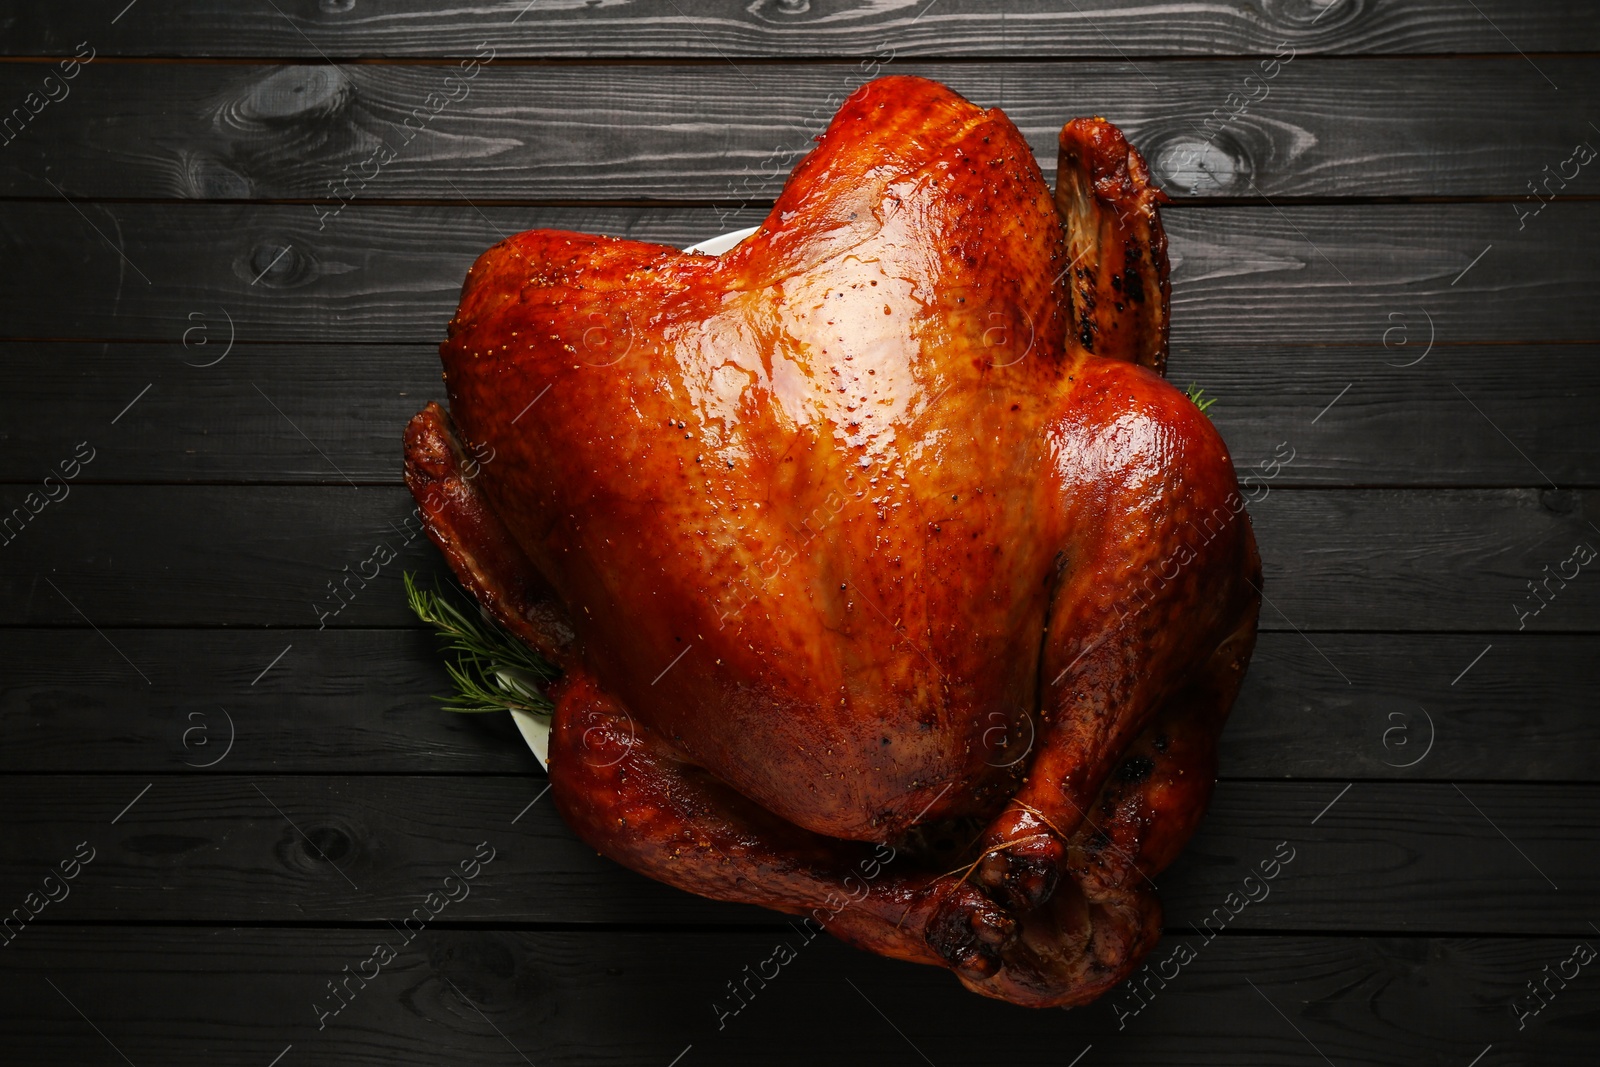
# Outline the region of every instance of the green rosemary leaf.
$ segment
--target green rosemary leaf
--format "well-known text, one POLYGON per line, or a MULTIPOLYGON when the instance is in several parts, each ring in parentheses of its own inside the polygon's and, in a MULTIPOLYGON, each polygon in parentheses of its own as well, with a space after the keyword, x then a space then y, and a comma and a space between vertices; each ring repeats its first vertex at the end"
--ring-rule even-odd
POLYGON ((1199 409, 1202 413, 1206 413, 1208 408, 1216 402, 1215 398, 1202 399, 1205 391, 1203 388, 1197 388, 1195 384, 1191 383, 1186 391, 1186 395, 1199 409))
POLYGON ((421 590, 408 572, 403 577, 409 607, 416 616, 435 629, 446 657, 446 668, 457 690, 453 695, 437 697, 448 711, 475 713, 515 710, 547 716, 554 710, 542 687, 558 675, 554 667, 509 632, 479 612, 469 614, 447 599, 440 590, 421 590))

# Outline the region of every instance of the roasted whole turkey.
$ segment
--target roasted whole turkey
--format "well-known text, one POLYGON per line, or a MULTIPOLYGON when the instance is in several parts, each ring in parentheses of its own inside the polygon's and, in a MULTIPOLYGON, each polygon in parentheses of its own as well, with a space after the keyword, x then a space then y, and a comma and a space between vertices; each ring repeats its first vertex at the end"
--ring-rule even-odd
POLYGON ((441 353, 450 407, 429 404, 406 428, 406 474, 432 538, 485 610, 559 668, 549 758, 552 798, 572 830, 608 858, 683 890, 807 917, 845 942, 894 958, 950 968, 970 990, 1031 1007, 1083 1005, 1128 975, 1160 936, 1160 908, 1151 883, 1197 828, 1214 784, 1216 743, 1254 644, 1260 593, 1259 557, 1228 453, 1208 418, 1163 378, 1169 297, 1165 241, 1145 163, 1111 124, 1079 118, 1063 128, 1054 196, 1016 126, 930 80, 889 76, 856 91, 794 171, 762 227, 720 257, 570 231, 526 231, 491 248, 472 267, 441 353))

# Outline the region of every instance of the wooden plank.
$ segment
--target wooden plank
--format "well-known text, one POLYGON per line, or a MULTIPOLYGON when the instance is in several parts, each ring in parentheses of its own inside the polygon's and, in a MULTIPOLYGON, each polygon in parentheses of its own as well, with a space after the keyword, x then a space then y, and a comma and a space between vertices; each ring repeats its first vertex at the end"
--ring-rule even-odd
MULTIPOLYGON (((93 66, 35 120, 0 155, 0 196, 51 196, 45 175, 76 198, 323 199, 565 200, 664 199, 769 202, 845 96, 869 78, 860 68, 833 64, 762 66, 490 66, 464 75, 451 66, 179 64, 93 66), (428 99, 438 91, 457 97, 435 113, 428 99)), ((1118 123, 1151 162, 1159 182, 1178 197, 1527 196, 1546 162, 1554 170, 1595 134, 1583 119, 1600 99, 1600 65, 1589 59, 1540 58, 1540 67, 1563 88, 1558 99, 1517 55, 1468 64, 1452 59, 1272 61, 1270 79, 1256 60, 1167 63, 1134 70, 1125 63, 895 64, 886 71, 935 78, 985 106, 1001 106, 1027 137, 1044 172, 1053 181, 1059 128, 1072 115, 1104 115, 1118 123)), ((0 101, 22 99, 41 82, 38 63, 0 63, 0 101)), ((1550 188, 1567 196, 1600 189, 1588 174, 1550 188)))
POLYGON ((34 342, 0 343, 0 362, 12 384, 0 398, 0 441, 6 445, 0 464, 0 481, 30 482, 40 479, 74 450, 76 427, 102 427, 148 385, 135 407, 117 423, 115 448, 103 449, 79 477, 83 482, 306 482, 349 486, 340 470, 357 484, 403 485, 402 430, 427 401, 445 397, 436 345, 293 345, 230 343, 227 317, 214 309, 195 312, 177 339, 167 344, 97 344, 34 342), (307 443, 308 438, 337 463, 338 469, 307 443), (305 433, 293 432, 286 418, 305 433))
POLYGON ((111 639, 151 680, 147 686, 93 629, 11 630, 0 643, 0 731, 9 741, 0 751, 0 772, 148 771, 162 773, 210 767, 218 773, 305 772, 527 772, 537 767, 507 715, 457 715, 441 709, 433 696, 453 692, 432 634, 419 629, 309 631, 288 635, 272 630, 140 630, 115 632, 111 639))
MULTIPOLYGON (((1265 566, 1264 624, 1274 629, 1388 629, 1513 631, 1581 631, 1600 619, 1600 602, 1581 587, 1581 544, 1600 546, 1594 526, 1581 518, 1580 494, 1533 490, 1437 491, 1360 490, 1347 492, 1285 491, 1273 494, 1250 510, 1265 566), (1564 568, 1576 581, 1564 583, 1556 573, 1564 568), (1529 583, 1554 575, 1535 593, 1529 583)), ((1326 669, 1344 678, 1350 671, 1324 657, 1326 669)))
MULTIPOLYGON (((112 635, 118 647, 152 679, 144 686, 99 635, 88 629, 10 630, 0 642, 0 737, 0 773, 168 773, 209 766, 217 773, 528 772, 535 767, 506 716, 447 714, 430 698, 451 690, 430 636, 415 630, 332 630, 289 634, 259 630, 121 630, 112 635), (288 643, 295 646, 258 685, 251 683, 288 643)), ((1338 778, 1600 782, 1600 720, 1592 713, 1592 695, 1600 686, 1600 637, 1546 635, 1320 634, 1314 648, 1293 631, 1263 633, 1222 740, 1220 771, 1224 778, 1338 778), (1328 669, 1317 648, 1351 672, 1349 687, 1328 669)))
MULTIPOLYGON (((419 536, 403 540, 413 505, 405 490, 383 486, 78 486, 59 504, 47 504, 0 553, 0 625, 194 626, 261 625, 284 627, 406 625, 410 622, 400 587, 402 570, 440 573, 438 554, 419 536), (363 586, 358 576, 381 541, 398 555, 363 586)), ((1275 490, 1263 482, 1266 497, 1250 509, 1266 568, 1264 628, 1271 630, 1592 631, 1600 628, 1600 600, 1584 592, 1594 577, 1573 556, 1575 544, 1600 540, 1583 516, 1583 493, 1545 490, 1275 490), (1551 584, 1535 598, 1526 583, 1548 575, 1551 584)), ((2 515, 28 500, 21 487, 7 487, 2 515)), ((1329 680, 1360 667, 1328 661, 1329 680)))
MULTIPOLYGON (((218 322, 226 311, 244 340, 431 342, 441 337, 472 259, 504 234, 530 227, 576 229, 682 245, 761 220, 761 212, 702 208, 350 206, 318 232, 320 205, 71 204, 56 202, 0 205, 0 260, 5 263, 0 309, 6 337, 179 340, 197 312, 218 322)), ((1551 203, 1520 234, 1515 203, 1176 208, 1167 213, 1174 266, 1174 343, 1377 343, 1394 324, 1389 314, 1428 311, 1444 341, 1578 341, 1600 338, 1600 308, 1588 297, 1600 283, 1600 260, 1585 251, 1600 237, 1600 202, 1551 203)))
MULTIPOLYGON (((321 488, 200 486, 164 487, 80 485, 62 503, 47 505, 7 546, 0 568, 0 623, 114 627, 129 625, 263 625, 293 628, 277 647, 324 626, 414 625, 401 585, 402 572, 417 573, 425 583, 448 572, 438 552, 419 530, 413 500, 403 488, 336 486, 321 488), (379 544, 395 554, 372 578, 379 544)), ((5 500, 27 500, 17 491, 5 500)))
MULTIPOLYGON (((450 922, 739 923, 772 921, 760 908, 719 904, 657 884, 604 860, 572 836, 550 806, 542 777, 241 776, 189 773, 143 777, 10 775, 0 781, 8 815, 0 888, 20 900, 33 880, 87 839, 98 855, 70 905, 54 918, 66 920, 396 922, 482 840, 495 850, 494 872, 449 914, 450 922)), ((1170 930, 1196 925, 1285 841, 1294 852, 1267 895, 1229 923, 1230 930, 1458 932, 1567 934, 1584 929, 1600 874, 1600 789, 1592 785, 1354 782, 1228 782, 1219 784, 1211 810, 1185 853, 1159 880, 1170 930)))
POLYGON ((1272 485, 1454 486, 1544 484, 1547 477, 1564 487, 1590 484, 1600 472, 1600 428, 1592 417, 1593 399, 1600 391, 1600 373, 1590 371, 1589 346, 1429 345, 1432 330, 1422 308, 1392 309, 1379 344, 1313 348, 1266 348, 1212 345, 1182 345, 1172 352, 1167 377, 1178 387, 1200 386, 1215 403, 1206 410, 1227 441, 1241 475, 1281 470, 1272 485), (1271 460, 1291 454, 1294 460, 1280 469, 1271 460))
MULTIPOLYGON (((991 1063, 1002 1040, 1007 1061, 1066 1064, 1092 1047, 1082 1062, 1217 1065, 1465 1065, 1493 1044, 1490 1063, 1581 1063, 1592 1049, 1600 986, 1584 968, 1520 1028, 1511 1003, 1573 953, 1573 939, 1221 937, 1206 945, 1187 939, 1195 957, 1135 1015, 1130 992, 1072 1011, 1023 1011, 963 991, 947 973, 868 956, 822 936, 806 944, 794 930, 696 935, 429 929, 407 946, 394 934, 376 930, 116 929, 63 927, 30 931, 0 958, 9 998, 8 1048, 25 1063, 119 1062, 108 1041, 136 1064, 266 1063, 292 1046, 283 1061, 347 1064, 532 1063, 541 1064, 712 1064, 919 1063, 991 1063), (380 941, 397 955, 331 1016, 326 982, 363 969, 380 941), (757 971, 785 938, 795 957, 750 983, 740 1010, 726 987, 757 971)), ((1170 937, 1151 958, 1169 959, 1180 941, 1170 937)))
POLYGON ((1298 633, 1263 633, 1221 743, 1221 776, 1433 779, 1464 782, 1470 779, 1592 781, 1600 777, 1593 694, 1600 685, 1600 664, 1587 649, 1591 638, 1549 635, 1318 634, 1314 645, 1298 633), (1330 671, 1324 654, 1348 673, 1349 685, 1330 671))
POLYGON ((6 265, 0 311, 10 337, 139 338, 179 342, 200 316, 216 325, 230 318, 242 340, 326 340, 437 343, 454 310, 467 269, 480 253, 510 233, 533 226, 595 232, 680 246, 761 221, 762 211, 724 213, 708 208, 581 208, 349 207, 331 221, 320 205, 71 205, 60 203, 0 206, 0 245, 6 265), (25 310, 41 298, 54 304, 49 314, 25 310))
POLYGON ((395 0, 238 8, 212 0, 184 0, 154 12, 137 8, 119 16, 127 0, 101 0, 69 18, 48 6, 9 13, 0 50, 10 55, 67 54, 88 34, 106 55, 171 56, 317 57, 470 55, 486 40, 503 56, 653 56, 725 62, 751 56, 867 55, 892 47, 894 55, 1147 57, 1156 55, 1269 54, 1285 40, 1301 50, 1342 53, 1595 51, 1600 41, 1586 6, 1574 0, 1533 5, 1497 0, 1461 5, 1442 0, 1403 0, 1263 5, 1244 0, 1117 3, 1113 0, 1080 0, 1067 4, 1035 0, 1009 3, 1001 10, 977 0, 898 0, 869 4, 704 0, 690 8, 664 0, 627 0, 607 4, 505 0, 436 9, 395 0))
MULTIPOLYGON (((305 442, 310 437, 356 483, 401 484, 400 428, 426 400, 444 397, 434 346, 237 344, 229 351, 227 320, 214 311, 187 320, 188 344, 101 344, 18 342, 0 345, 10 384, 0 400, 0 481, 25 485, 41 479, 74 449, 76 428, 100 424, 151 385, 118 427, 115 448, 105 448, 79 477, 86 482, 303 482, 346 485, 339 472, 305 442), (289 432, 274 403, 306 434, 289 432)), ((1600 484, 1600 428, 1593 418, 1593 397, 1600 393, 1600 354, 1593 346, 1427 346, 1429 329, 1423 315, 1414 309, 1391 320, 1390 345, 1336 347, 1198 345, 1179 347, 1170 360, 1169 379, 1180 388, 1195 385, 1217 402, 1207 410, 1229 443, 1241 474, 1262 474, 1262 464, 1295 451, 1273 486, 1518 486, 1547 475, 1566 488, 1600 484), (1537 472, 1517 449, 1537 460, 1537 472)))

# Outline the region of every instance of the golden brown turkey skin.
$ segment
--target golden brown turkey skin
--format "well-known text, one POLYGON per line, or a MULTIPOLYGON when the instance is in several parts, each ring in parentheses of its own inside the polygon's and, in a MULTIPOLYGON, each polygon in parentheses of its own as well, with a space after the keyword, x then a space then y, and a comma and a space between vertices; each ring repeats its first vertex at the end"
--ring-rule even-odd
MULTIPOLYGON (((873 81, 846 102, 756 234, 719 258, 572 232, 524 232, 486 252, 470 272, 443 356, 451 414, 431 405, 407 429, 407 478, 456 573, 499 619, 562 666, 549 765, 556 804, 583 839, 628 866, 693 892, 809 915, 845 940, 890 956, 949 966, 977 991, 1033 1005, 1084 1003, 1123 977, 1160 933, 1148 877, 1169 863, 1203 813, 1214 772, 1215 741, 1253 644, 1260 567, 1227 452, 1205 416, 1141 363, 1166 329, 1104 305, 1092 309, 1104 354, 1084 351, 1063 218, 1024 141, 1009 121, 921 78, 873 81), (494 460, 471 468, 462 442, 494 460)), ((1080 163, 1087 173, 1139 161, 1117 134, 1080 163)), ((1114 229, 1110 197, 1080 205, 1073 218, 1114 229)), ((1160 236, 1152 208, 1139 233, 1160 236)))
POLYGON ((1067 229, 1075 344, 1090 353, 1128 360, 1163 373, 1167 356, 1170 285, 1165 234, 1159 221, 1158 206, 1170 199, 1151 183, 1147 164, 1116 127, 1096 117, 1069 121, 1060 132, 1055 199, 1067 229))

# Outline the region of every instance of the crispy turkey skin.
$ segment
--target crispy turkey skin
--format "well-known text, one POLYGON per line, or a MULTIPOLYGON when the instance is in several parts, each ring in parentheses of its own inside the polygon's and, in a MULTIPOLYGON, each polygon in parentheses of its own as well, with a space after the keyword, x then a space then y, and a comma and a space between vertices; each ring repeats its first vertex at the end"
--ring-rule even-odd
POLYGON ((760 230, 720 257, 575 232, 528 231, 490 248, 471 269, 441 354, 450 410, 429 404, 405 431, 407 481, 454 572, 496 619, 558 665, 549 772, 556 806, 582 839, 622 864, 690 892, 810 916, 844 941, 893 957, 950 968, 972 990, 1032 1007, 1085 1004, 1128 975, 1159 936, 1160 910, 1148 879, 1170 863, 1200 821, 1214 781, 1216 741, 1254 645, 1261 567, 1227 450, 1207 418, 1158 375, 1165 362, 1169 282, 1156 191, 1138 154, 1102 119, 1066 125, 1054 195, 1013 123, 929 80, 889 76, 855 92, 792 175, 760 230))

